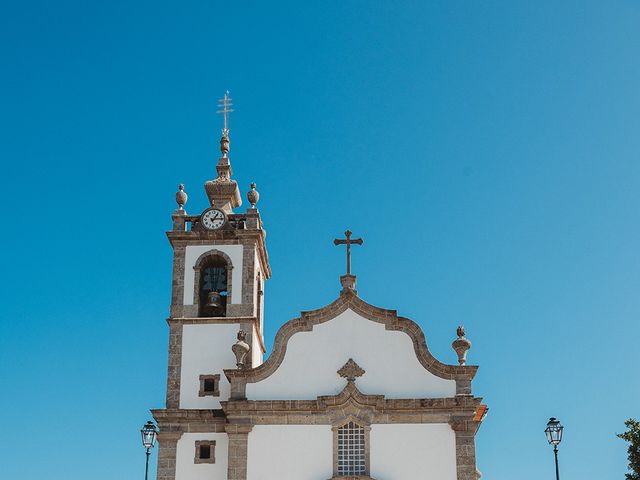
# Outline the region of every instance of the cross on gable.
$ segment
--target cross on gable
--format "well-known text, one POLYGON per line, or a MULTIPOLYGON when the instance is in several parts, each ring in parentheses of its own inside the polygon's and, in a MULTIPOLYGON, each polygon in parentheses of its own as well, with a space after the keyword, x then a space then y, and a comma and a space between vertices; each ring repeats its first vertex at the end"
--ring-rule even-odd
POLYGON ((348 229, 345 233, 345 239, 334 239, 334 245, 346 245, 347 268, 346 275, 351 275, 351 244, 359 245, 363 245, 363 238, 351 239, 352 232, 348 229))

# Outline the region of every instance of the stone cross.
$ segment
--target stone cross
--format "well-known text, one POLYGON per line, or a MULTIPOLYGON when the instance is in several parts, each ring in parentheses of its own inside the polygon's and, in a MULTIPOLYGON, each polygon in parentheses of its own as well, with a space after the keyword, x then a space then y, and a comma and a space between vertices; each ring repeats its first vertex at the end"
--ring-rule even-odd
POLYGON ((334 245, 339 245, 346 244, 347 266, 347 270, 346 274, 351 276, 351 249, 350 251, 351 244, 362 245, 364 240, 361 238, 355 239, 351 239, 352 232, 348 229, 345 233, 346 239, 334 239, 334 245))

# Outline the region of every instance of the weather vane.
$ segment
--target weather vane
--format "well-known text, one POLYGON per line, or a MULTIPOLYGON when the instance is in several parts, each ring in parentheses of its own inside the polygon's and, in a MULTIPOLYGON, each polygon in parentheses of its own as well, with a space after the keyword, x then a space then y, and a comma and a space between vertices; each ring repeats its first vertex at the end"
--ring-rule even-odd
POLYGON ((218 108, 221 108, 215 113, 222 113, 224 120, 224 127, 222 132, 225 137, 229 133, 228 124, 228 114, 235 111, 229 107, 232 107, 232 99, 229 95, 230 92, 227 90, 225 93, 223 98, 219 99, 218 108))

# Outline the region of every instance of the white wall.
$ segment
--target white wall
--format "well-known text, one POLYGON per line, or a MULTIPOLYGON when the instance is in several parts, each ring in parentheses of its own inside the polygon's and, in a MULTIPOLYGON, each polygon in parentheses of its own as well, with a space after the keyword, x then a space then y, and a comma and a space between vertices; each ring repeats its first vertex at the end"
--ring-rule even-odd
POLYGON ((256 425, 249 434, 248 441, 248 463, 247 480, 326 480, 332 477, 333 471, 333 434, 329 425, 256 425))
POLYGON ((262 348, 258 337, 260 334, 254 326, 253 329, 253 333, 251 349, 250 354, 252 358, 252 365, 254 369, 261 364, 263 356, 262 353, 262 348))
POLYGON ((378 425, 374 424, 371 428, 370 437, 370 456, 371 476, 377 480, 402 480, 415 479, 456 480, 456 456, 455 435, 449 424, 398 424, 378 425))
POLYGON ((193 268, 198 258, 207 251, 214 250, 218 250, 224 253, 230 257, 233 266, 232 275, 232 304, 242 304, 242 299, 243 245, 196 245, 196 246, 186 246, 184 277, 184 305, 194 305, 194 286, 195 272, 193 268))
POLYGON ((228 438, 226 433, 184 433, 177 443, 176 462, 176 480, 225 480, 227 476, 228 452, 228 438), (216 440, 215 453, 215 464, 194 464, 195 450, 195 440, 216 440))
POLYGON ((252 399, 313 399, 320 395, 338 394, 347 382, 336 373, 350 357, 367 372, 355 382, 357 386, 365 394, 383 394, 389 398, 435 398, 455 396, 455 381, 443 379, 428 372, 419 362, 416 356, 411 338, 406 333, 386 330, 384 325, 366 319, 348 309, 334 319, 314 327, 313 331, 296 333, 290 338, 284 360, 278 369, 269 377, 259 382, 247 384, 247 398, 252 399))
POLYGON ((228 368, 236 368, 235 357, 230 347, 237 341, 237 333, 240 327, 236 324, 196 324, 196 325, 183 325, 182 361, 181 370, 180 399, 180 408, 194 409, 213 408, 220 408, 220 400, 227 400, 230 395, 230 386, 224 374, 223 369, 228 368), (207 396, 198 397, 200 386, 199 375, 220 374, 220 397, 207 396))
MULTIPOLYGON (((377 480, 404 480, 415 479, 456 480, 455 434, 448 424, 373 424, 370 433, 370 462, 371 476, 377 480)), ((329 425, 258 425, 253 428, 248 437, 248 480, 272 480, 276 479, 299 480, 326 480, 332 477, 333 459, 333 436, 329 425)))

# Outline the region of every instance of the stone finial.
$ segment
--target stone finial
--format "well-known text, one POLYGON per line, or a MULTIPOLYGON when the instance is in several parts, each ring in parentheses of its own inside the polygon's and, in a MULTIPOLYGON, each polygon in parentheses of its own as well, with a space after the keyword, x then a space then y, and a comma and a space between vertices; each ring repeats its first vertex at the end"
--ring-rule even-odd
POLYGON ((255 208, 255 206, 258 202, 260 197, 259 193, 256 189, 256 184, 257 183, 253 182, 250 185, 250 190, 247 194, 247 198, 250 204, 251 204, 251 208, 255 208))
POLYGON ((246 342, 246 333, 242 330, 240 330, 237 335, 237 342, 231 347, 232 351, 236 357, 236 364, 238 369, 243 369, 245 366, 245 362, 246 356, 250 350, 250 346, 246 342))
POLYGON ((344 275, 340 276, 340 281, 342 288, 342 292, 351 291, 357 295, 357 292, 355 288, 356 286, 356 276, 354 275, 344 275))
POLYGON ((460 365, 466 365, 466 359, 467 351, 471 348, 472 344, 465 336, 465 330, 464 326, 460 325, 457 329, 457 334, 458 338, 452 343, 452 347, 458 356, 458 361, 460 365))
POLYGON ((227 90, 222 98, 218 99, 218 108, 221 108, 216 112, 223 115, 224 123, 222 131, 222 136, 220 142, 220 147, 222 155, 225 159, 228 155, 229 151, 229 113, 232 113, 234 111, 231 107, 233 106, 229 91, 227 90))
POLYGON ((230 148, 230 142, 229 138, 228 131, 223 131, 223 133, 220 140, 220 150, 223 158, 229 157, 228 156, 230 148))
POLYGON ((176 203, 178 204, 179 210, 183 210, 184 205, 187 203, 188 197, 187 193, 185 192, 184 191, 184 184, 181 184, 178 186, 179 190, 176 194, 175 199, 176 197, 176 203))
POLYGON ((337 372, 341 377, 346 378, 349 382, 353 382, 356 378, 361 376, 366 373, 351 357, 337 372))
POLYGON ((240 192, 237 185, 237 182, 231 179, 232 175, 231 163, 229 157, 230 141, 229 137, 228 114, 233 112, 231 100, 228 90, 223 98, 219 99, 218 112, 223 114, 224 124, 220 141, 220 147, 221 155, 216 166, 217 178, 206 182, 205 189, 211 206, 219 209, 228 214, 233 213, 233 209, 240 206, 242 203, 240 192))

